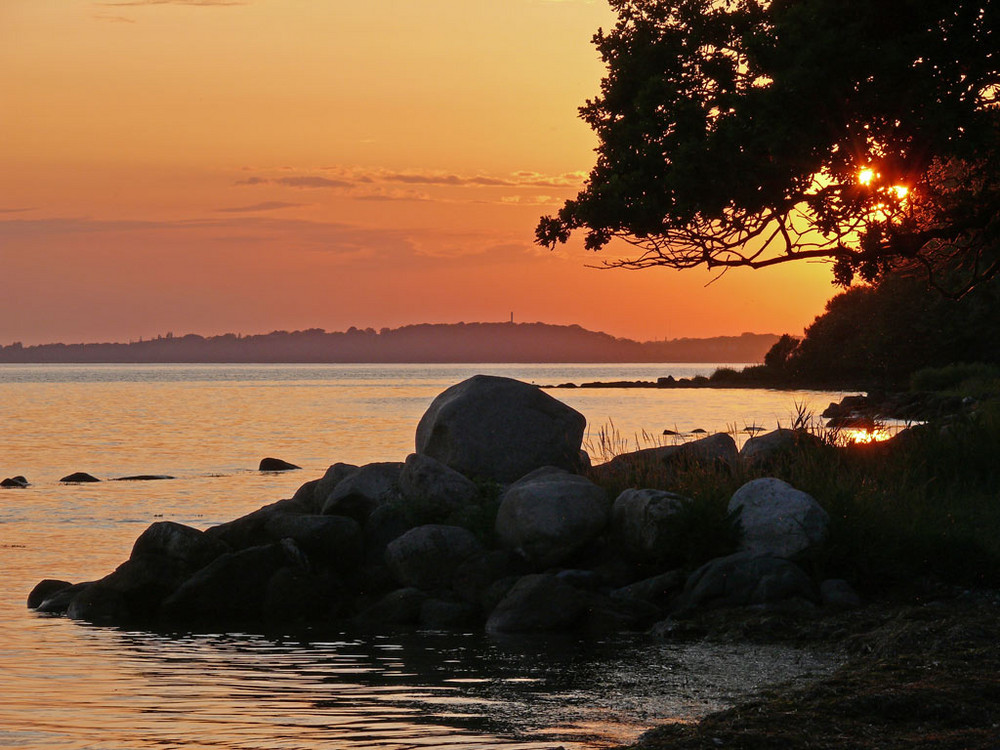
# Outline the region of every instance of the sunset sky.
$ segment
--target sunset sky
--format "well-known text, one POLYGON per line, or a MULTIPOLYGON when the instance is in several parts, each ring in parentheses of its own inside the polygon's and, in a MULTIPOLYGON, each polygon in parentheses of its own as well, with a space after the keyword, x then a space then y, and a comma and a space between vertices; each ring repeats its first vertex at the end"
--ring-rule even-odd
POLYGON ((1 0, 0 16, 0 344, 126 340, 166 333, 251 333, 308 328, 393 327, 409 323, 507 320, 570 323, 642 340, 755 332, 800 333, 834 293, 829 266, 819 264, 730 273, 709 286, 708 272, 594 270, 585 266, 616 255, 614 245, 597 255, 583 251, 579 241, 553 252, 532 245, 534 224, 575 194, 593 161, 594 135, 577 117, 577 108, 598 90, 602 68, 590 40, 597 28, 614 23, 609 7, 600 0, 130 0, 1 0))

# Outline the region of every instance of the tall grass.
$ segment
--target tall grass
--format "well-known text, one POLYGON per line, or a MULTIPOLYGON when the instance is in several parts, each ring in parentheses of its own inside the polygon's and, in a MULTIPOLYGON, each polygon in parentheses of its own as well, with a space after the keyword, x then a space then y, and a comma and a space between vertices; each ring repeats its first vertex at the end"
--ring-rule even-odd
MULTIPOLYGON (((884 443, 848 444, 840 431, 823 429, 800 408, 792 426, 807 426, 814 439, 800 440, 795 448, 762 465, 739 461, 734 464, 680 464, 658 461, 617 461, 614 470, 598 466, 591 474, 614 495, 628 487, 649 487, 677 492, 693 500, 688 535, 705 548, 688 550, 686 557, 691 564, 724 552, 732 537, 732 522, 725 510, 732 493, 750 479, 774 476, 812 495, 832 517, 827 545, 804 564, 819 578, 844 577, 865 592, 888 592, 934 581, 967 586, 1000 586, 1000 402, 990 402, 974 414, 911 429, 884 443)), ((629 444, 608 433, 604 443, 609 449, 629 444)))

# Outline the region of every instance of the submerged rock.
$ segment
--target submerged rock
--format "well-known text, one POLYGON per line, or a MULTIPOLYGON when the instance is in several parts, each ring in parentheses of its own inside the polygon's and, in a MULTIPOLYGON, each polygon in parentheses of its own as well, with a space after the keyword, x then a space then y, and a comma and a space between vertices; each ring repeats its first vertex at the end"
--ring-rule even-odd
POLYGON ((302 468, 281 459, 271 457, 267 457, 260 460, 258 470, 269 472, 279 472, 302 469, 302 468))
POLYGON ((586 421, 583 415, 532 385, 508 378, 477 375, 446 390, 435 398, 419 422, 416 432, 416 453, 434 458, 468 477, 478 477, 502 483, 512 482, 543 466, 554 466, 576 472, 580 466, 580 452, 586 421))
POLYGON ((18 476, 6 478, 0 482, 0 488, 25 488, 29 486, 29 482, 24 476, 18 475, 18 476))
POLYGON ((100 482, 101 480, 85 472, 76 472, 69 475, 65 476, 59 480, 62 483, 85 483, 100 482))

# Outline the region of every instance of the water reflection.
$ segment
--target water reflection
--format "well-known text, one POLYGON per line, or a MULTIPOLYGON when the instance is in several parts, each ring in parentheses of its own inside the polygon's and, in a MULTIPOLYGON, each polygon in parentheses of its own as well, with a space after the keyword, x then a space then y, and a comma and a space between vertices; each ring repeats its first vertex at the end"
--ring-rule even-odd
POLYGON ((284 747, 380 747, 388 750, 429 746, 461 748, 594 748, 632 739, 647 727, 665 720, 692 720, 766 684, 831 668, 832 659, 781 647, 655 644, 640 636, 593 642, 564 638, 495 640, 479 634, 416 633, 384 635, 342 633, 278 638, 232 634, 168 636, 133 632, 117 634, 102 647, 127 658, 130 690, 115 692, 100 713, 121 714, 123 734, 107 746, 219 746, 229 748, 284 747))

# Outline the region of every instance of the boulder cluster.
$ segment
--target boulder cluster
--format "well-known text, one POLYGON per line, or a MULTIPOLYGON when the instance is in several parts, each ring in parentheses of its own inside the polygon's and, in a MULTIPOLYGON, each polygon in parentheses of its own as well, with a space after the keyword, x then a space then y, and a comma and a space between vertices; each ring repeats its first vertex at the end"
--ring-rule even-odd
MULTIPOLYGON (((333 464, 322 477, 303 484, 293 496, 204 531, 169 521, 155 522, 138 537, 128 560, 104 578, 86 583, 44 580, 28 595, 28 607, 98 624, 199 627, 267 627, 299 623, 352 623, 368 627, 484 627, 495 634, 574 630, 599 633, 646 628, 669 617, 721 606, 845 606, 857 597, 842 581, 815 582, 796 563, 825 542, 828 516, 812 497, 772 477, 753 480, 733 495, 728 509, 738 525, 738 549, 691 572, 678 566, 671 547, 677 542, 678 520, 691 509, 692 500, 663 490, 632 488, 614 498, 587 477, 590 462, 581 450, 585 417, 533 386, 510 379, 479 375, 447 389, 434 400, 416 428, 416 450, 403 461, 363 465, 333 464)), ((727 462, 753 460, 787 445, 795 436, 774 434, 748 440, 741 458, 731 437, 720 435, 655 451, 639 459, 727 462)))

